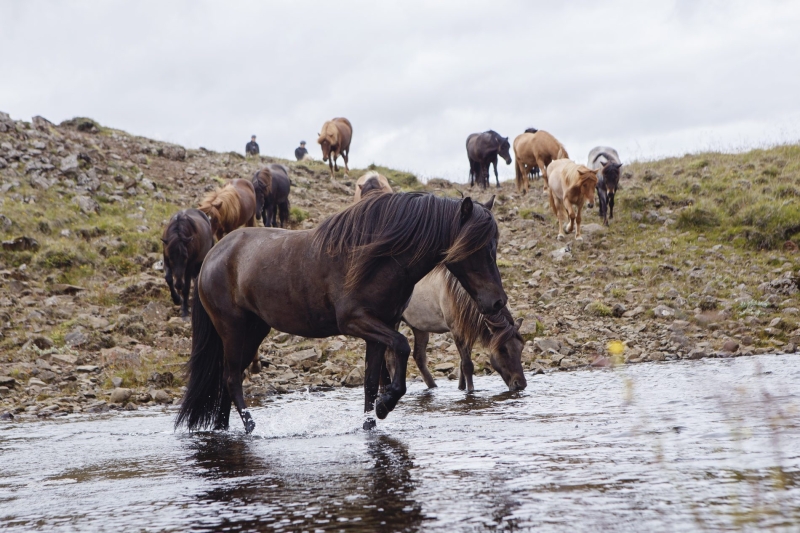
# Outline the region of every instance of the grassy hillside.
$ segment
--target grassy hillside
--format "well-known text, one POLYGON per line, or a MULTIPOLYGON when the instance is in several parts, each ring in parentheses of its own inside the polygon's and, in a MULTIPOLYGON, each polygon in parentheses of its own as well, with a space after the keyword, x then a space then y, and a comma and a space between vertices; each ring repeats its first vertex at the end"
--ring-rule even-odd
MULTIPOLYGON (((263 163, 280 161, 291 168, 292 228, 309 228, 351 203, 354 182, 367 168, 330 180, 327 165, 317 161, 297 163, 269 158, 246 159, 239 154, 192 150, 135 136, 80 118, 56 126, 38 117, 28 124, 0 114, 0 230, 4 244, 0 254, 0 410, 23 417, 177 401, 182 383, 180 369, 188 354, 190 331, 171 302, 160 269, 162 228, 174 211, 195 205, 205 192, 234 177, 249 178, 263 163), (112 388, 130 389, 130 398, 109 397, 112 388)), ((596 210, 584 213, 585 242, 556 241, 556 226, 538 181, 526 197, 519 197, 511 182, 485 192, 436 179, 423 186, 413 175, 377 166, 398 191, 425 190, 448 196, 472 195, 482 201, 497 193, 495 212, 502 232, 498 261, 514 315, 524 317, 523 332, 528 342, 523 357, 526 367, 536 372, 608 364, 608 342, 620 341, 623 352, 616 360, 630 363, 723 355, 785 350, 793 352, 799 341, 796 250, 800 231, 800 147, 792 145, 732 155, 710 153, 625 165, 615 218, 607 229, 600 226, 596 210)), ((321 388, 360 383, 364 342, 346 337, 312 341, 276 332, 261 347, 266 370, 245 380, 249 397, 308 387, 321 388), (312 349, 311 360, 292 356, 312 349)), ((457 362, 457 353, 449 335, 431 337, 430 363, 457 362)), ((478 348, 474 358, 479 372, 491 373, 486 355, 478 348)), ((439 376, 454 378, 456 373, 444 369, 439 376)))

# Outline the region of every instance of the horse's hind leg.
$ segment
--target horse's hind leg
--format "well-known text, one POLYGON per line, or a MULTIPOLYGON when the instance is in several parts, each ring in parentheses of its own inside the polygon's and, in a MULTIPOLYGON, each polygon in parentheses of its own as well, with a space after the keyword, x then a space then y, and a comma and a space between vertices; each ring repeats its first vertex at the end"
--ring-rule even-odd
POLYGON ((428 388, 433 388, 437 387, 436 383, 433 377, 427 367, 427 357, 426 350, 429 339, 429 333, 411 327, 414 337, 413 357, 425 383, 428 388))
MULTIPOLYGON (((227 386, 227 392, 243 422, 247 434, 251 433, 256 426, 246 406, 243 393, 242 384, 244 371, 256 356, 259 346, 270 330, 269 326, 255 315, 251 314, 243 320, 230 320, 230 324, 237 324, 237 328, 226 331, 224 343, 225 362, 223 373, 223 379, 227 386)), ((221 405, 221 411, 230 411, 230 403, 221 405)), ((223 400, 227 399, 223 395, 223 400)))
POLYGON ((189 297, 192 280, 192 276, 191 273, 193 269, 187 267, 185 270, 183 291, 182 292, 182 299, 181 312, 182 318, 187 319, 189 316, 189 297))
POLYGON ((349 148, 347 151, 343 151, 342 154, 343 159, 345 167, 345 172, 348 173, 349 171, 348 162, 349 164, 349 148))
POLYGON ((181 304, 181 299, 174 287, 173 276, 172 270, 165 260, 164 267, 165 279, 168 285, 173 303, 177 305, 181 304))
POLYGON ((280 227, 284 228, 289 221, 290 213, 290 205, 288 200, 278 205, 279 207, 280 227))

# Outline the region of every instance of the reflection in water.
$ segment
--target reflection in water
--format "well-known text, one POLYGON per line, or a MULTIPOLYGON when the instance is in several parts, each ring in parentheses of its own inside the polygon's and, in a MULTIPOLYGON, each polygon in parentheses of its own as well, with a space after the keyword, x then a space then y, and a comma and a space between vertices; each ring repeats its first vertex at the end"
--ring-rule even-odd
MULTIPOLYGON (((254 531, 269 530, 338 529, 345 526, 352 531, 416 531, 423 518, 420 504, 413 500, 414 484, 411 474, 413 466, 407 447, 400 441, 377 431, 360 435, 368 460, 348 461, 334 453, 328 461, 320 461, 313 448, 307 448, 309 463, 299 468, 296 464, 287 471, 278 457, 271 464, 269 455, 264 454, 264 440, 239 434, 209 433, 183 436, 185 447, 194 459, 187 466, 187 473, 198 476, 209 482, 212 488, 197 494, 197 503, 206 510, 213 508, 218 509, 212 521, 207 520, 208 512, 202 514, 207 518, 192 523, 194 529, 205 531, 254 531)), ((322 455, 328 456, 328 450, 321 450, 322 455)))

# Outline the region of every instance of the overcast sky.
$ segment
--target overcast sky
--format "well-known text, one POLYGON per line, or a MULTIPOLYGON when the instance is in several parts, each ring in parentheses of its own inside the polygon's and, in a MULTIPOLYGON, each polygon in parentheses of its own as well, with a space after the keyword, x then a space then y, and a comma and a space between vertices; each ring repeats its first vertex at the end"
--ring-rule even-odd
MULTIPOLYGON (((800 139, 800 2, 722 0, 539 2, 397 1, 273 2, 195 1, 0 1, 0 110, 25 121, 38 114, 56 122, 75 116, 90 116, 103 124, 137 134, 194 147, 242 151, 251 133, 257 134, 262 153, 289 158, 300 139, 307 140, 312 156, 321 157, 315 138, 324 120, 345 115, 354 124, 351 164, 359 168, 373 162, 412 171, 424 177, 440 176, 463 182, 469 174, 464 142, 469 133, 493 129, 512 139, 529 126, 547 130, 563 142, 573 159, 583 162, 593 145, 616 146, 624 162, 709 149, 729 151, 800 139)), ((513 167, 501 163, 501 179, 513 177, 513 167)))

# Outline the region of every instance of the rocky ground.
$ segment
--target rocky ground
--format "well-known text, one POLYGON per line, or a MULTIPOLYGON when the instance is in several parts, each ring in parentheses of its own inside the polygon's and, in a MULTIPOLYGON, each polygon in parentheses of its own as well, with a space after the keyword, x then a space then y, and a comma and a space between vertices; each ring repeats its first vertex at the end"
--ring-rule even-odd
MULTIPOLYGON (((321 162, 289 162, 271 158, 245 159, 240 154, 190 150, 106 128, 89 119, 73 119, 57 126, 40 117, 24 123, 0 112, 0 228, 4 240, 0 256, 0 418, 17 420, 179 402, 183 381, 182 366, 188 355, 191 330, 172 304, 162 277, 160 233, 171 213, 195 205, 205 192, 234 177, 249 177, 263 163, 277 161, 288 164, 292 180, 292 227, 309 228, 350 203, 355 180, 365 169, 332 181, 321 162)), ((524 366, 544 380, 550 371, 657 361, 795 351, 800 340, 796 255, 800 218, 800 146, 783 146, 736 155, 703 154, 626 166, 615 217, 608 229, 600 225, 596 210, 584 214, 584 242, 556 241, 556 226, 537 181, 528 196, 520 198, 511 182, 485 193, 437 179, 422 185, 412 175, 376 166, 398 190, 427 189, 437 194, 459 197, 462 191, 484 200, 497 193, 496 212, 502 233, 498 259, 513 315, 524 317, 524 366)), ((362 385, 364 342, 343 336, 314 341, 275 331, 261 346, 262 373, 249 375, 244 383, 250 399, 297 390, 362 385)), ((456 379, 457 350, 448 335, 431 336, 430 365, 441 379, 456 379)), ((492 373, 486 355, 478 348, 474 355, 477 373, 492 373)), ((408 377, 419 379, 412 363, 408 377)))

